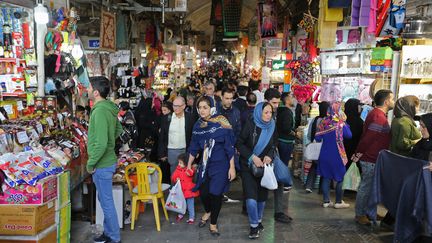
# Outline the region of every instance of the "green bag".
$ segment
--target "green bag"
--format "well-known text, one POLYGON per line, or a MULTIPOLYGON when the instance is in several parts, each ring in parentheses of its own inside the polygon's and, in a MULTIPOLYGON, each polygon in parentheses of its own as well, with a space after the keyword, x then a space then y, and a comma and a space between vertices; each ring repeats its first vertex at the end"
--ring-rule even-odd
POLYGON ((361 178, 360 172, 356 164, 354 163, 352 163, 348 169, 344 177, 342 185, 342 189, 345 190, 357 191, 358 188, 360 184, 361 178))

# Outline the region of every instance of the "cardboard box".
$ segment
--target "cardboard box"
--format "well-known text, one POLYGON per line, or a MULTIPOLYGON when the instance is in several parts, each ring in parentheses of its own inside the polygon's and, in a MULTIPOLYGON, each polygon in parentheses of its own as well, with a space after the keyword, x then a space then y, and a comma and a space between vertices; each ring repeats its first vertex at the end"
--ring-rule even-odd
POLYGON ((42 231, 49 227, 55 223, 55 211, 54 202, 50 202, 41 206, 27 205, 0 205, 0 235, 36 235, 42 231))
POLYGON ((57 189, 58 193, 57 201, 58 208, 56 205, 56 210, 57 210, 64 207, 65 206, 70 203, 70 171, 66 171, 62 173, 57 175, 58 181, 57 189))
POLYGON ((52 243, 56 242, 57 238, 56 226, 52 224, 52 226, 48 228, 39 234, 35 236, 0 236, 0 243, 52 243))
POLYGON ((71 204, 69 204, 57 211, 56 212, 56 220, 55 220, 57 227, 57 235, 61 236, 67 234, 69 234, 71 229, 71 204))
POLYGON ((13 188, 9 188, 4 191, 4 195, 0 195, 0 204, 19 205, 41 205, 49 202, 57 198, 57 176, 53 175, 39 181, 34 187, 26 184, 19 185, 13 188))

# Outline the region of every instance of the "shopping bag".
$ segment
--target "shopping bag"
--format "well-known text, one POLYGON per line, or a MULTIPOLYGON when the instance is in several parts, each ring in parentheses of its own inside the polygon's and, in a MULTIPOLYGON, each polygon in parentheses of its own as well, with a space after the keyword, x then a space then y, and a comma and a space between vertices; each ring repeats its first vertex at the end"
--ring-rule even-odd
POLYGON ((170 191, 170 192, 166 201, 165 208, 168 210, 181 214, 185 214, 186 210, 187 207, 185 198, 182 191, 182 187, 180 181, 177 181, 170 191))
POLYGON ((274 171, 273 165, 266 164, 264 167, 264 174, 261 180, 261 186, 270 190, 274 190, 278 188, 278 184, 275 176, 274 171))
POLYGON ((283 183, 286 186, 292 186, 293 182, 292 183, 292 178, 288 166, 284 164, 281 160, 279 156, 275 156, 274 160, 273 158, 274 168, 274 172, 277 182, 283 183))
POLYGON ((319 159, 320 151, 321 153, 322 142, 316 142, 314 141, 306 146, 304 153, 304 156, 305 160, 310 161, 317 160, 319 159))
POLYGON ((352 163, 348 169, 344 177, 342 187, 343 190, 348 190, 357 191, 358 188, 360 184, 361 178, 360 172, 356 164, 357 163, 352 163))

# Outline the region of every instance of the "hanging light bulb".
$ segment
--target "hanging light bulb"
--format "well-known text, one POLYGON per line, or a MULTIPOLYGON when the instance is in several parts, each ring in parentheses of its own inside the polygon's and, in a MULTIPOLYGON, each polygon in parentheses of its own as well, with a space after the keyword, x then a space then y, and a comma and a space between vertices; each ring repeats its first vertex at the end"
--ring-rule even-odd
POLYGON ((49 16, 47 8, 42 5, 42 3, 38 3, 36 7, 34 9, 34 14, 36 23, 41 24, 47 24, 49 21, 49 16))

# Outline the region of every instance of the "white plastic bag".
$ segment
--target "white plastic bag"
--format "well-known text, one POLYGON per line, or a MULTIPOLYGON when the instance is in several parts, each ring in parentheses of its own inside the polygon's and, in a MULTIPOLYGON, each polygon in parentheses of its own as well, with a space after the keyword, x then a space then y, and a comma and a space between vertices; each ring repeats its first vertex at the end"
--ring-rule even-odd
POLYGON ((276 179, 273 168, 273 164, 269 165, 265 165, 264 168, 264 174, 261 180, 261 186, 270 190, 274 190, 278 188, 277 180, 276 179))
POLYGON ((177 213, 184 214, 185 214, 186 210, 187 207, 185 198, 183 194, 181 185, 180 181, 177 181, 177 182, 171 190, 166 201, 165 207, 166 209, 177 213))
POLYGON ((318 160, 319 158, 322 145, 322 142, 318 142, 314 141, 306 146, 304 153, 304 156, 305 160, 310 161, 318 160))

